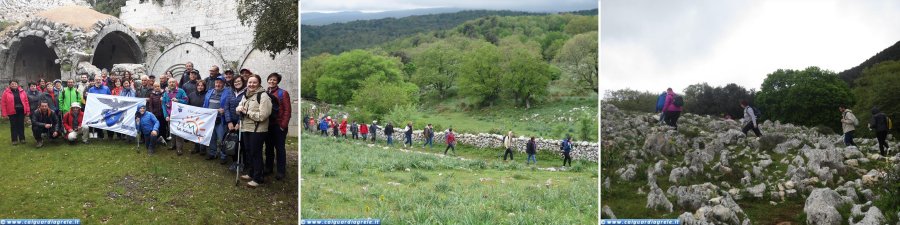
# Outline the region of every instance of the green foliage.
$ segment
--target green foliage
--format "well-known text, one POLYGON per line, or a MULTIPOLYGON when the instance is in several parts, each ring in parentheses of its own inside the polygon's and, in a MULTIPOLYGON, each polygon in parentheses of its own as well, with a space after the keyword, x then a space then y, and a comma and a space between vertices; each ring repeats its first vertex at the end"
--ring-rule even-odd
POLYGON ((362 86, 364 81, 371 83, 383 81, 398 81, 401 77, 400 64, 398 61, 388 57, 376 55, 364 50, 353 50, 331 58, 325 62, 323 74, 318 79, 316 85, 316 97, 327 102, 335 104, 342 104, 346 103, 354 97, 354 92, 362 86))
POLYGON ((540 97, 546 94, 550 78, 554 72, 559 73, 554 70, 536 54, 529 51, 529 45, 522 43, 506 44, 501 48, 504 58, 504 72, 501 79, 503 84, 501 87, 504 93, 511 96, 519 105, 523 105, 527 108, 531 108, 531 103, 535 98, 540 97))
POLYGON ((594 16, 579 16, 572 19, 565 27, 565 32, 571 35, 575 35, 579 34, 593 31, 597 31, 598 25, 598 21, 599 23, 598 17, 594 16))
POLYGON ((615 105, 618 109, 623 110, 643 112, 655 112, 656 103, 659 93, 653 93, 646 91, 638 91, 630 89, 621 89, 623 90, 608 91, 605 93, 602 104, 610 104, 615 105))
POLYGON ((483 42, 471 52, 467 52, 463 57, 462 70, 459 79, 459 87, 460 95, 474 100, 481 105, 492 104, 500 99, 501 83, 500 78, 503 73, 502 69, 498 66, 501 62, 501 56, 497 47, 487 43, 483 42))
POLYGON ((297 49, 299 32, 298 21, 299 12, 298 8, 299 2, 295 0, 238 0, 237 13, 242 25, 255 25, 254 31, 253 48, 268 51, 273 58, 276 54, 285 50, 291 52, 297 49))
POLYGON ((851 105, 854 100, 846 83, 840 80, 834 72, 821 69, 817 67, 810 67, 803 70, 786 70, 780 69, 768 75, 764 81, 760 91, 756 96, 756 103, 766 118, 794 124, 809 126, 825 125, 835 130, 840 130, 838 107, 842 105, 851 105))
POLYGON ((889 169, 887 171, 886 177, 877 184, 875 189, 882 191, 881 197, 874 201, 874 205, 878 207, 882 212, 886 212, 884 215, 887 221, 900 222, 900 218, 898 218, 896 212, 900 212, 900 165, 895 164, 889 169))
POLYGON ((556 57, 555 61, 562 71, 566 74, 582 88, 591 90, 595 93, 599 93, 598 82, 598 32, 589 32, 574 36, 573 38, 566 41, 556 57))
POLYGON ((548 61, 552 60, 557 57, 558 53, 569 37, 564 33, 556 31, 548 32, 540 42, 541 46, 541 53, 544 60, 548 61))
POLYGON ((104 14, 113 15, 111 16, 119 17, 121 8, 126 4, 126 0, 94 0, 89 2, 94 10, 104 14))
POLYGON ((319 77, 323 75, 325 71, 325 63, 333 56, 324 52, 323 54, 317 56, 302 60, 301 64, 301 97, 308 99, 317 99, 316 92, 317 91, 316 86, 319 77))
POLYGON ((459 73, 462 58, 462 54, 459 50, 455 48, 448 41, 442 41, 427 45, 426 50, 421 54, 414 58, 416 69, 412 81, 418 85, 422 89, 428 91, 432 91, 437 92, 441 100, 447 97, 447 93, 454 84, 459 73))
POLYGON ((751 106, 754 106, 754 91, 749 91, 743 87, 733 83, 722 86, 713 87, 704 82, 688 86, 684 91, 684 97, 686 100, 684 108, 686 112, 695 114, 717 116, 724 116, 723 114, 731 115, 735 119, 743 117, 743 109, 740 105, 740 101, 745 100, 749 102, 751 106))
MULTIPOLYGON (((864 70, 861 77, 857 79, 852 92, 856 98, 856 103, 853 108, 854 114, 860 122, 860 126, 864 127, 868 124, 872 117, 870 112, 873 107, 878 107, 880 111, 890 116, 900 111, 900 96, 895 85, 900 81, 900 61, 884 61, 864 70)), ((899 121, 895 118, 891 117, 895 124, 899 121)), ((869 132, 865 129, 857 129, 862 131, 869 132)))
POLYGON ((404 40, 406 47, 414 47, 426 42, 435 36, 446 37, 447 34, 438 31, 452 28, 466 21, 488 16, 506 16, 541 15, 536 13, 505 11, 475 10, 468 10, 455 13, 449 13, 413 16, 401 18, 389 18, 373 20, 365 20, 319 26, 309 25, 301 25, 303 30, 301 48, 302 55, 317 55, 324 52, 338 54, 348 50, 369 48, 399 39, 414 37, 416 39, 404 40), (435 33, 428 35, 421 35, 431 32, 435 33))
MULTIPOLYGON (((390 112, 383 119, 383 123, 385 124, 389 122, 393 122, 394 126, 399 128, 405 126, 406 123, 413 123, 417 121, 421 121, 422 116, 416 107, 412 104, 407 104, 405 105, 397 105, 392 108, 390 112)), ((418 127, 420 128, 423 126, 414 125, 414 127, 418 127)))
POLYGON ((392 82, 388 81, 378 81, 378 77, 373 76, 368 79, 362 87, 354 93, 353 98, 349 103, 354 106, 358 107, 364 114, 376 118, 380 118, 396 106, 403 105, 417 104, 418 89, 415 85, 407 82, 397 81, 392 82))

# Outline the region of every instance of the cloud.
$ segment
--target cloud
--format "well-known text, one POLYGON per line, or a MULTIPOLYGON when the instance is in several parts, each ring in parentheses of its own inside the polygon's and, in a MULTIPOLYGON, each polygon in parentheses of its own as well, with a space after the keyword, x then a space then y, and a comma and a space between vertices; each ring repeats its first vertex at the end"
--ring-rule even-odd
POLYGON ((379 1, 357 0, 344 0, 340 1, 326 0, 305 0, 301 2, 301 12, 326 12, 349 11, 363 11, 367 12, 380 11, 388 11, 427 8, 449 7, 456 8, 476 9, 515 10, 543 12, 552 11, 569 11, 590 9, 597 8, 597 1, 585 0, 571 0, 557 1, 535 0, 459 0, 455 1, 437 0, 421 0, 417 1, 407 0, 385 0, 379 1))
POLYGON ((671 1, 603 1, 601 7, 601 87, 605 90, 628 88, 655 92, 670 87, 680 91, 689 84, 707 82, 715 86, 736 83, 747 88, 758 89, 767 74, 779 69, 802 69, 809 66, 817 66, 838 72, 858 64, 900 39, 900 30, 895 29, 900 23, 900 4, 893 1, 866 1, 864 5, 853 1, 770 1, 683 1, 675 3, 671 1))

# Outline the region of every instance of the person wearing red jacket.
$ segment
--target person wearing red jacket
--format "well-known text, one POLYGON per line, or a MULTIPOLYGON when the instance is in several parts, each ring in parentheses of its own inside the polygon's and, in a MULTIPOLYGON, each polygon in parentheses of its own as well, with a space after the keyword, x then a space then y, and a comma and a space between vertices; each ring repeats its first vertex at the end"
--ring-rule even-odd
POLYGON ((361 135, 363 141, 367 140, 368 129, 368 125, 361 123, 359 126, 359 131, 361 135))
POLYGON ((65 132, 66 138, 69 144, 73 144, 77 141, 77 136, 81 136, 83 143, 87 144, 89 135, 89 129, 81 126, 83 119, 84 115, 78 102, 72 102, 70 109, 63 117, 62 124, 65 132), (69 135, 73 133, 75 133, 76 138, 72 139, 69 139, 69 135))
POLYGON ((292 116, 291 101, 289 92, 278 87, 283 77, 277 73, 271 73, 267 78, 268 88, 267 92, 274 97, 273 102, 277 101, 278 109, 271 113, 276 114, 276 119, 270 121, 268 134, 264 143, 266 145, 265 150, 264 175, 270 174, 277 163, 275 180, 282 180, 286 175, 286 157, 285 142, 288 132, 289 122, 292 116))
POLYGON ((31 114, 31 110, 25 90, 20 87, 17 81, 10 81, 7 89, 4 90, 2 96, 0 96, 0 109, 4 118, 9 118, 11 125, 10 124, 12 143, 13 145, 22 144, 26 144, 24 131, 25 127, 25 118, 31 114))
POLYGON ((344 118, 339 126, 339 129, 342 137, 346 139, 347 127, 347 120, 348 119, 344 118))
POLYGON ((445 150, 444 155, 446 155, 448 150, 452 149, 455 156, 455 146, 456 142, 455 135, 452 130, 452 128, 449 128, 446 137, 447 148, 445 150))

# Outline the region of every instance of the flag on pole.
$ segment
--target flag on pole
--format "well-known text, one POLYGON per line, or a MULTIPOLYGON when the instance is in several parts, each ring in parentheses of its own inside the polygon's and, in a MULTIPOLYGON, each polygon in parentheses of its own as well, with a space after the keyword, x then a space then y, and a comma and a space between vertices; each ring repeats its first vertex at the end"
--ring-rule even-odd
POLYGON ((170 129, 171 133, 190 141, 208 146, 210 145, 210 138, 212 137, 215 125, 215 121, 218 113, 217 109, 210 109, 192 106, 175 102, 173 102, 170 117, 170 129))
POLYGON ((139 106, 146 104, 146 99, 129 97, 107 95, 103 94, 89 94, 87 100, 84 112, 84 117, 81 126, 91 127, 121 133, 133 137, 137 135, 135 116, 139 106))

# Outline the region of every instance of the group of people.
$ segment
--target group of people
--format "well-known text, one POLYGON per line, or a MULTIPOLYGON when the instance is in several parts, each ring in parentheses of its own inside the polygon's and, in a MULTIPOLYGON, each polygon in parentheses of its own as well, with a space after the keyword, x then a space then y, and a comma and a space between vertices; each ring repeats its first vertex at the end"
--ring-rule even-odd
POLYGON ((179 155, 183 154, 185 140, 168 132, 172 106, 175 102, 193 106, 219 110, 209 147, 201 144, 194 144, 192 154, 205 154, 207 160, 219 159, 223 166, 231 161, 230 170, 244 169, 242 179, 248 180, 247 185, 253 187, 265 182, 264 177, 275 173, 275 178, 281 181, 286 175, 286 158, 285 141, 289 122, 292 116, 290 94, 279 86, 283 76, 275 72, 267 76, 267 88, 262 87, 263 82, 260 76, 247 69, 241 69, 238 77, 230 69, 221 74, 218 66, 211 66, 208 77, 202 78, 191 62, 186 62, 183 74, 179 80, 174 77, 171 71, 167 71, 158 78, 152 75, 144 75, 135 79, 130 71, 124 71, 121 76, 110 76, 106 69, 89 80, 87 74, 80 75, 79 83, 74 80, 46 82, 42 79, 28 84, 28 90, 21 87, 17 81, 11 81, 0 97, 0 111, 4 118, 9 118, 13 145, 25 143, 25 118, 29 116, 37 148, 43 147, 45 141, 63 137, 71 144, 75 144, 80 137, 82 143, 88 144, 91 139, 118 139, 143 142, 149 154, 154 154, 157 143, 167 145, 179 155), (99 94, 130 97, 146 98, 146 103, 138 107, 136 119, 138 139, 109 131, 81 126, 84 116, 83 105, 90 94, 99 94), (225 134, 239 134, 242 162, 237 162, 237 156, 232 156, 230 161, 221 145, 225 134))
MULTIPOLYGON (((659 95, 657 101, 656 112, 660 114, 659 121, 673 127, 677 130, 677 121, 682 110, 683 100, 668 87, 667 91, 659 95)), ((880 154, 885 156, 890 149, 886 139, 889 130, 892 129, 892 123, 889 117, 882 113, 879 108, 875 107, 870 110, 872 117, 867 127, 875 132, 880 154)), ((840 121, 842 129, 843 141, 846 146, 857 146, 853 139, 855 134, 856 126, 859 126, 859 121, 850 109, 842 105, 837 108, 841 113, 841 117, 840 121)), ((739 104, 743 110, 742 131, 746 136, 750 130, 758 137, 763 136, 759 128, 760 113, 759 109, 749 105, 748 100, 741 100, 739 104)), ((731 116, 726 114, 724 119, 732 120, 731 116)))
MULTIPOLYGON (((304 116, 304 129, 311 132, 316 132, 325 137, 340 138, 367 141, 377 144, 377 132, 381 129, 386 137, 386 145, 393 145, 393 135, 395 131, 393 124, 389 122, 384 128, 377 125, 377 119, 370 124, 358 123, 354 119, 348 123, 347 116, 343 116, 341 122, 337 122, 329 116, 323 115, 319 115, 318 119, 310 116, 304 116), (348 128, 350 133, 349 137, 347 136, 348 128)), ((513 142, 514 137, 511 130, 503 138, 503 143, 505 150, 503 156, 503 160, 513 160, 514 145, 513 142)), ((560 144, 563 155, 563 166, 571 166, 572 159, 570 155, 572 148, 571 136, 567 136, 560 144)), ((433 148, 435 133, 434 128, 432 124, 427 124, 422 132, 423 138, 422 148, 428 147, 429 149, 433 148)), ((526 164, 537 163, 536 157, 537 147, 535 137, 531 137, 526 143, 526 151, 527 157, 526 164)), ((442 154, 446 155, 451 149, 454 155, 456 154, 455 147, 457 144, 456 135, 451 127, 445 131, 446 134, 444 138, 447 146, 442 154)), ((405 127, 399 131, 404 134, 404 148, 413 147, 412 135, 414 129, 412 123, 407 123, 405 127)))

